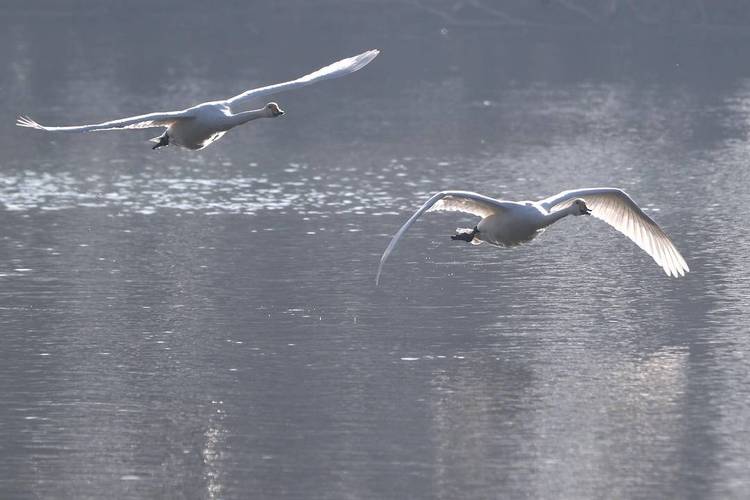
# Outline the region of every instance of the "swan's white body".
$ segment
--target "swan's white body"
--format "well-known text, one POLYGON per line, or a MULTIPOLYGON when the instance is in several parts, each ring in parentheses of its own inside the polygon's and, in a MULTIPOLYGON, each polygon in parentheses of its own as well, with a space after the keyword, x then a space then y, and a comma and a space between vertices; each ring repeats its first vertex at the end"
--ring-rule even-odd
POLYGON ((26 116, 18 117, 17 126, 49 131, 70 132, 81 132, 166 127, 165 134, 153 140, 161 145, 174 144, 193 150, 201 149, 222 137, 230 129, 254 119, 279 116, 283 113, 275 103, 270 103, 263 108, 244 112, 235 112, 237 108, 263 96, 298 88, 320 81, 340 77, 354 72, 365 66, 378 55, 379 50, 371 50, 356 56, 341 60, 295 80, 250 90, 228 99, 203 103, 181 111, 159 112, 125 118, 91 125, 50 127, 41 125, 26 116))
POLYGON ((402 236, 421 215, 429 211, 458 211, 482 217, 474 230, 459 229, 459 239, 469 240, 474 244, 485 242, 499 246, 514 246, 532 240, 550 225, 568 215, 583 215, 590 214, 604 221, 628 237, 651 256, 667 275, 676 277, 684 275, 689 269, 685 261, 663 230, 622 190, 615 188, 588 188, 566 191, 536 202, 529 201, 517 202, 498 200, 475 193, 463 191, 443 191, 434 195, 403 225, 392 239, 381 258, 376 278, 377 285, 384 263, 402 236))

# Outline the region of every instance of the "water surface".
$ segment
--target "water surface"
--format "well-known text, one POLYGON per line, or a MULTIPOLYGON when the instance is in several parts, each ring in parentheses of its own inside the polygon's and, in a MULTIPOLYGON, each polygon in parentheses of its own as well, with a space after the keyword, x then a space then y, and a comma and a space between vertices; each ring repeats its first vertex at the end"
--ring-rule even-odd
POLYGON ((596 33, 448 29, 406 5, 311 9, 293 2, 274 9, 225 4, 219 10, 159 8, 149 14, 81 4, 8 7, 0 43, 2 102, 0 185, 3 223, 0 235, 0 495, 4 498, 519 498, 744 498, 750 484, 750 388, 748 323, 747 138, 750 127, 750 75, 739 62, 746 38, 718 33, 697 38, 611 39, 596 33), (509 199, 537 199, 568 188, 603 185, 622 186, 662 225, 682 251, 693 272, 681 280, 670 279, 636 246, 597 220, 565 219, 528 246, 504 250, 450 241, 455 229, 474 220, 459 214, 431 214, 417 223, 387 263, 379 289, 373 284, 379 256, 396 229, 432 192, 466 188, 509 199), (356 75, 277 97, 288 115, 238 129, 204 151, 149 150, 153 131, 52 136, 12 127, 14 114, 27 113, 44 124, 87 122, 191 104, 293 76, 372 46, 384 49, 376 62, 356 75))

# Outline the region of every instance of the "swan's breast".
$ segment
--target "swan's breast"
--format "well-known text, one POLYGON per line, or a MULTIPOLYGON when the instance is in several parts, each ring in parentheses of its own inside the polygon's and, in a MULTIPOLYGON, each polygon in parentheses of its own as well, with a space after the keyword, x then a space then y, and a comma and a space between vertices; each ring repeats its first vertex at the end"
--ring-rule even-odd
POLYGON ((541 215, 537 209, 520 205, 494 215, 489 216, 481 220, 477 227, 479 231, 479 238, 489 243, 502 246, 514 246, 530 241, 538 235, 542 226, 540 225, 541 215))
POLYGON ((195 150, 204 148, 222 137, 230 127, 227 126, 227 116, 221 107, 212 105, 202 105, 195 108, 194 113, 195 119, 179 121, 168 128, 168 133, 171 141, 184 147, 195 150))

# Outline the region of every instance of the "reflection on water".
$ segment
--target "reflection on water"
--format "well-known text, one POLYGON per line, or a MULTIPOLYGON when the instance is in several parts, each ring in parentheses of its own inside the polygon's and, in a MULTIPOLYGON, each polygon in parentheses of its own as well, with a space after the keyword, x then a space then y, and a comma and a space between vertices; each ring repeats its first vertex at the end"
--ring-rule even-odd
MULTIPOLYGON (((347 9, 295 16, 280 6, 291 29, 306 41, 287 48, 272 28, 224 5, 223 24, 189 31, 202 40, 189 54, 144 53, 144 43, 159 47, 158 26, 192 26, 181 11, 125 18, 147 24, 143 40, 127 36, 104 6, 76 17, 61 11, 11 11, 0 54, 12 71, 0 75, 9 98, 0 105, 7 117, 22 112, 52 121, 84 121, 184 105, 264 82, 370 46, 385 50, 365 73, 280 97, 285 119, 237 130, 203 152, 149 150, 148 132, 50 136, 6 126, 0 137, 0 196, 4 224, 0 236, 0 396, 0 498, 241 498, 306 498, 745 498, 750 481, 748 295, 747 137, 750 130, 750 79, 740 64, 717 64, 714 77, 671 63, 694 55, 689 43, 652 57, 586 41, 593 63, 579 60, 580 43, 557 34, 561 42, 435 29, 415 35, 405 6, 400 21, 352 27, 344 37, 326 23, 349 19, 347 9), (537 199, 570 187, 622 186, 666 229, 693 270, 684 280, 668 279, 646 254, 598 220, 562 220, 530 245, 506 250, 451 242, 453 231, 473 219, 459 214, 430 214, 416 224, 387 263, 379 289, 373 286, 378 260, 391 235, 428 195, 442 189, 469 189, 512 199, 537 199), (70 43, 51 46, 36 41, 44 31, 70 43)), ((178 43, 189 43, 186 32, 174 29, 178 43)), ((197 6, 208 20, 219 14, 197 6)))

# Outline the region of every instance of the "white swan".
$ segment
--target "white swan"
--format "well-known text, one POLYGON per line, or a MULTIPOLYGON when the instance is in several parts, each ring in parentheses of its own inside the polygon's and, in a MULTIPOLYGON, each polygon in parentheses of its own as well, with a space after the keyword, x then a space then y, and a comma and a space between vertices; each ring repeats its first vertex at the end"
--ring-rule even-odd
POLYGON ((479 244, 483 241, 498 246, 513 246, 532 240, 550 225, 568 215, 592 215, 604 221, 628 237, 651 256, 667 275, 677 277, 689 271, 688 265, 663 230, 622 190, 615 188, 586 188, 566 191, 536 202, 527 201, 517 202, 498 200, 475 193, 462 191, 443 191, 432 196, 397 232, 382 255, 376 277, 377 286, 384 263, 408 228, 424 213, 430 211, 457 211, 483 217, 473 229, 459 229, 452 239, 479 244))
POLYGON ((167 127, 162 135, 151 140, 158 143, 152 149, 171 144, 175 144, 193 150, 198 150, 204 148, 221 137, 232 128, 258 118, 277 117, 284 114, 277 104, 272 102, 260 109, 243 112, 232 112, 238 107, 260 97, 305 86, 323 80, 340 77, 356 71, 367 65, 379 54, 379 50, 372 50, 341 60, 294 80, 249 90, 226 100, 206 102, 181 111, 159 112, 125 118, 91 125, 50 127, 40 125, 27 116, 20 116, 17 121, 17 126, 49 131, 72 132, 85 132, 107 130, 136 129, 160 127, 167 127))

